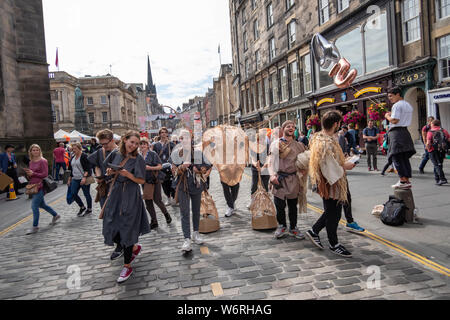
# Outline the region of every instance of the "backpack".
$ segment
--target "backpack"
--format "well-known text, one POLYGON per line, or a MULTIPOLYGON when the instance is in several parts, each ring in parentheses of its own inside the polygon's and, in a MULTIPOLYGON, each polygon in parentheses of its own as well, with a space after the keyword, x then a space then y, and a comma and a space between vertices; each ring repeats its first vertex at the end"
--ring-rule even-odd
POLYGON ((380 216, 382 222, 387 225, 394 226, 398 226, 403 225, 406 219, 406 214, 407 208, 403 200, 397 198, 391 195, 388 201, 384 204, 384 208, 380 216))
POLYGON ((441 127, 441 129, 434 131, 435 130, 431 130, 432 134, 432 145, 434 149, 435 150, 446 153, 448 149, 448 145, 446 137, 442 129, 441 127))

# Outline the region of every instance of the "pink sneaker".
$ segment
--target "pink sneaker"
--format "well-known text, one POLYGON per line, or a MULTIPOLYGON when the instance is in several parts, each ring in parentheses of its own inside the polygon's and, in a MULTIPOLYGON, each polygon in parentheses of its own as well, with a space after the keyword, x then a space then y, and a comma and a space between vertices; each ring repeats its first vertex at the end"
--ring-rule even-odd
POLYGON ((137 249, 134 251, 133 252, 132 257, 130 263, 132 263, 139 254, 141 252, 142 248, 143 247, 139 244, 135 245, 137 246, 137 249))
POLYGON ((121 283, 126 281, 130 277, 133 272, 133 270, 130 266, 130 268, 124 267, 121 272, 119 278, 117 280, 118 283, 121 283))

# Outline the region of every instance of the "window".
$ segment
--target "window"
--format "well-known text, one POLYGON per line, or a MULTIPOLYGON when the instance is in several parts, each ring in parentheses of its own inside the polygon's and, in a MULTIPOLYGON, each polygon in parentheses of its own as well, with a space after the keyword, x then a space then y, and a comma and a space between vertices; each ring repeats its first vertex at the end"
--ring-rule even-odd
POLYGON ((93 124, 95 119, 94 114, 95 113, 88 113, 89 119, 89 123, 92 124, 93 124))
POLYGON ((255 84, 252 84, 251 88, 253 89, 251 90, 252 96, 252 111, 255 111, 257 108, 257 97, 255 89, 255 84))
POLYGON ((260 82, 257 82, 258 101, 258 104, 259 108, 262 108, 264 104, 263 103, 263 94, 262 85, 262 81, 258 81, 260 82))
POLYGON ((253 11, 256 7, 256 0, 251 0, 251 7, 253 11))
POLYGON ((56 123, 57 121, 55 109, 54 105, 52 103, 51 107, 52 111, 52 123, 56 123))
POLYGON ((329 1, 327 0, 319 0, 319 14, 320 24, 322 24, 326 23, 329 19, 329 1))
POLYGON ((363 74, 363 57, 361 29, 360 27, 356 27, 358 28, 351 29, 351 31, 339 37, 336 41, 336 47, 340 49, 341 57, 345 57, 349 61, 351 61, 351 67, 357 70, 359 76, 363 74))
POLYGON ((260 50, 257 50, 255 53, 255 58, 256 70, 258 70, 260 68, 261 64, 261 59, 260 50))
POLYGON ((278 93, 278 87, 277 74, 276 72, 271 75, 272 85, 272 86, 273 104, 277 104, 279 102, 278 93))
POLYGON ((108 113, 106 112, 102 112, 102 119, 103 123, 107 123, 108 121, 108 113))
POLYGON ((270 92, 269 79, 267 76, 265 79, 264 77, 264 82, 265 100, 265 106, 269 106, 270 104, 270 92))
POLYGON ((249 63, 248 59, 245 59, 245 74, 247 79, 249 77, 250 69, 249 63))
POLYGON ((245 8, 243 8, 241 13, 242 17, 242 24, 243 26, 246 22, 245 9, 245 8))
POLYGON ((419 0, 404 0, 402 4, 402 13, 403 35, 404 43, 406 44, 420 39, 420 19, 419 12, 420 14, 419 0))
POLYGON ((287 101, 289 96, 288 95, 288 89, 287 76, 286 67, 282 67, 284 68, 280 69, 280 73, 281 91, 281 101, 287 101))
POLYGON ((441 80, 450 78, 450 34, 445 36, 438 39, 438 52, 439 68, 439 72, 440 78, 441 80))
POLYGON ((272 37, 269 41, 269 60, 272 61, 275 57, 276 56, 275 39, 273 38, 272 37))
POLYGON ((365 53, 366 73, 376 71, 389 66, 389 48, 388 39, 387 16, 386 11, 380 13, 379 17, 368 21, 364 27, 365 53))
POLYGON ((288 47, 289 49, 293 47, 295 45, 296 35, 296 21, 294 18, 288 25, 288 47))
POLYGON ((107 104, 107 96, 101 96, 101 104, 107 104))
POLYGON ((87 97, 87 105, 93 105, 94 103, 93 102, 93 98, 91 97, 87 97))
POLYGON ((288 10, 295 4, 295 0, 286 0, 286 10, 288 10))
POLYGON ((312 86, 311 67, 310 54, 308 54, 302 57, 303 79, 304 87, 304 93, 308 93, 312 91, 312 86))
POLYGON ((349 0, 338 0, 338 12, 342 12, 343 11, 349 7, 349 0))
POLYGON ((254 40, 257 40, 259 37, 259 24, 257 19, 256 19, 253 24, 254 36, 254 40))
POLYGON ((245 32, 244 30, 243 36, 244 48, 244 52, 248 50, 247 34, 246 30, 245 32))
POLYGON ((294 61, 294 62, 290 64, 290 69, 291 87, 292 97, 296 97, 300 95, 300 80, 298 74, 298 65, 297 61, 294 61))
POLYGON ((446 18, 446 17, 450 16, 450 0, 436 0, 437 17, 440 19, 446 18))
POLYGON ((266 9, 267 13, 267 27, 268 29, 272 26, 274 22, 273 15, 273 9, 272 4, 269 4, 266 9))

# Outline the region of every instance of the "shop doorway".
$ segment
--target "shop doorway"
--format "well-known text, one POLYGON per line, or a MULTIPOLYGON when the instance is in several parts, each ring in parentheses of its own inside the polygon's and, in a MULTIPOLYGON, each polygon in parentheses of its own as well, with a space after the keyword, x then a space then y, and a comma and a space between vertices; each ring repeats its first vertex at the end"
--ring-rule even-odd
POLYGON ((412 137, 413 141, 420 141, 421 132, 421 128, 426 124, 426 97, 424 92, 421 88, 417 87, 409 88, 406 92, 404 96, 405 101, 411 104, 413 108, 413 112, 411 124, 408 129, 412 137))

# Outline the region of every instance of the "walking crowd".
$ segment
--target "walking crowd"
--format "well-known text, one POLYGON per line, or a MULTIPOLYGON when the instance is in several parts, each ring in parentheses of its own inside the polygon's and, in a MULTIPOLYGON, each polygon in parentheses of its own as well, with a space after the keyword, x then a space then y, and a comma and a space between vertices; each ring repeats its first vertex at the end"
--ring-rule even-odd
MULTIPOLYGON (((223 193, 227 206, 224 217, 229 218, 235 213, 242 172, 236 164, 216 165, 206 156, 204 142, 195 144, 192 132, 182 129, 177 136, 170 137, 168 129, 163 127, 152 141, 132 130, 124 134, 117 145, 113 137, 113 132, 107 129, 99 131, 88 147, 76 142, 66 148, 61 142, 54 151, 56 173, 55 180, 59 180, 60 168, 70 171, 66 201, 69 205, 75 202, 79 206, 78 217, 91 214, 94 202, 98 202, 101 209, 104 243, 115 247, 110 257, 113 261, 123 256, 124 264, 117 282, 125 282, 133 272, 131 264, 142 251, 139 238, 160 226, 154 204, 159 208, 168 226, 173 221, 167 207, 179 207, 184 241, 180 249, 185 253, 192 251, 192 244, 200 245, 205 241, 199 232, 200 212, 203 191, 209 189, 209 176, 214 166, 219 172, 223 193), (90 186, 96 184, 96 198, 92 200, 90 186), (86 203, 78 196, 81 188, 86 203), (162 192, 168 200, 163 203, 162 192)), ((350 189, 346 174, 358 164, 360 151, 356 147, 356 134, 344 125, 342 114, 337 110, 325 112, 321 120, 322 130, 315 132, 310 129, 307 133, 298 131, 294 122, 289 120, 258 140, 262 148, 248 151, 246 161, 251 167, 252 177, 251 196, 256 192, 260 180, 264 189, 272 194, 278 225, 274 234, 277 240, 289 235, 299 239, 307 238, 322 251, 324 246, 319 235, 322 230, 326 229, 330 251, 346 258, 353 255, 338 241, 337 230, 343 209, 347 221, 346 230, 356 232, 364 231, 352 217, 350 189), (304 210, 308 178, 312 189, 322 197, 324 212, 312 227, 303 234, 297 227, 298 210, 304 210), (298 166, 306 160, 307 166, 298 166)), ((385 115, 391 126, 384 137, 389 161, 397 170, 400 180, 393 188, 411 188, 411 167, 408 160, 415 152, 411 137, 407 129, 411 121, 411 106, 401 98, 400 92, 395 88, 389 91, 389 99, 393 104, 392 112, 385 115)), ((39 232, 39 208, 43 208, 53 216, 51 224, 55 224, 62 217, 44 202, 46 190, 44 179, 48 177, 48 164, 39 146, 35 144, 28 149, 29 167, 24 170, 29 180, 26 193, 32 196, 33 225, 27 234, 39 232)), ((430 118, 428 125, 422 129, 426 155, 433 162, 436 182, 440 185, 447 183, 442 166, 450 137, 449 133, 440 127, 440 121, 430 118)), ((377 155, 380 132, 370 120, 362 133, 367 154, 369 171, 377 170, 377 155)), ((7 146, 6 153, 1 155, 2 170, 16 181, 17 177, 12 171, 17 167, 11 146, 7 146)), ((213 148, 219 145, 212 140, 207 143, 213 148)), ((426 163, 425 158, 420 167, 421 173, 426 163)))

